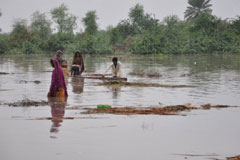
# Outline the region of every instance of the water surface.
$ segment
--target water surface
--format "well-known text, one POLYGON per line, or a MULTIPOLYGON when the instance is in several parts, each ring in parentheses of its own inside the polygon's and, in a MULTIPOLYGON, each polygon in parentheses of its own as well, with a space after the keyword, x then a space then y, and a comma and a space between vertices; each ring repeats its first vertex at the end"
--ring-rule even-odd
MULTIPOLYGON (((48 106, 32 107, 10 107, 4 104, 28 99, 38 101, 43 100, 48 101, 46 96, 50 85, 52 69, 49 62, 51 55, 23 56, 0 56, 0 72, 11 73, 4 75, 0 75, 0 158, 8 160, 21 159, 29 160, 34 159, 112 159, 120 160, 125 159, 153 159, 177 160, 186 158, 197 159, 222 158, 239 154, 240 130, 238 123, 240 119, 240 108, 233 108, 192 111, 185 116, 128 115, 110 115, 106 114, 96 115, 83 115, 80 110, 70 110, 71 107, 94 107, 98 104, 107 104, 118 107, 128 106, 139 107, 174 105, 188 103, 196 105, 209 104, 223 104, 235 106, 240 106, 240 55, 210 55, 193 55, 143 56, 121 55, 121 59, 123 75, 131 82, 155 83, 173 85, 191 85, 196 87, 188 88, 120 87, 114 87, 98 86, 100 80, 96 80, 73 77, 69 77, 67 86, 69 95, 66 103, 52 103, 48 106), (163 76, 159 78, 132 76, 127 73, 157 73, 163 76), (58 117, 57 119, 47 120, 37 119, 46 117, 58 117), (76 119, 61 119, 64 117, 73 117, 76 119), (37 80, 42 83, 33 83, 37 80), (188 156, 190 155, 203 155, 201 156, 188 156)), ((108 56, 93 56, 86 55, 84 58, 86 69, 92 73, 103 73, 111 62, 108 56)), ((65 59, 71 64, 72 56, 64 55, 65 59)))

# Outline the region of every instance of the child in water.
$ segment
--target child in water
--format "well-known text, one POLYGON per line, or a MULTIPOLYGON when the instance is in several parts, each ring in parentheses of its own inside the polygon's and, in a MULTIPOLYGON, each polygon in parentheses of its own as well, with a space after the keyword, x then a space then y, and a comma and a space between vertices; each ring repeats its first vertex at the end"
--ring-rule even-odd
POLYGON ((62 70, 63 72, 66 85, 67 85, 69 73, 68 66, 68 64, 66 60, 63 60, 62 63, 62 70))

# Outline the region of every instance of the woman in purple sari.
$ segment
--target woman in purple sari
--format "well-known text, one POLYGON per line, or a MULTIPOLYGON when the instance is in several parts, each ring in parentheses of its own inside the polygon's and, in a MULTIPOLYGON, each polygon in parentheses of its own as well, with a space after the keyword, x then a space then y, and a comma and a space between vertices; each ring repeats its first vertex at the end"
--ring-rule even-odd
POLYGON ((67 97, 68 95, 66 86, 64 78, 64 75, 59 63, 56 59, 51 59, 50 62, 52 66, 55 69, 52 72, 52 76, 51 85, 48 93, 48 97, 67 97))

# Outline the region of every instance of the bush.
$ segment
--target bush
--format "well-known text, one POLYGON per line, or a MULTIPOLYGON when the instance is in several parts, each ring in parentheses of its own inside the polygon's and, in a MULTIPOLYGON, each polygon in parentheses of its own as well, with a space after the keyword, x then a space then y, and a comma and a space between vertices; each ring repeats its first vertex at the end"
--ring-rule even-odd
POLYGON ((9 49, 10 47, 9 48, 9 43, 7 39, 8 37, 8 35, 1 34, 0 37, 0 54, 6 53, 9 49))

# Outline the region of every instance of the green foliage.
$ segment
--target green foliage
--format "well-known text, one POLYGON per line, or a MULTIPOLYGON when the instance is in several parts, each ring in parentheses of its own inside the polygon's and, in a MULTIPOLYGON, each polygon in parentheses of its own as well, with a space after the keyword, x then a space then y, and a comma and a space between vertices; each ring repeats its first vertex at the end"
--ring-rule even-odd
POLYGON ((151 54, 162 53, 163 44, 162 42, 164 37, 163 36, 163 32, 161 29, 157 28, 154 30, 150 31, 146 31, 136 37, 134 41, 133 41, 131 46, 129 50, 134 53, 139 54, 151 54))
POLYGON ((47 19, 45 14, 39 12, 35 12, 32 17, 30 26, 28 26, 26 20, 21 19, 14 22, 12 31, 8 34, 0 34, 0 54, 7 53, 19 54, 20 53, 29 54, 53 51, 62 50, 66 53, 74 53, 77 49, 84 53, 93 54, 110 54, 116 51, 129 51, 135 54, 152 54, 160 57, 166 54, 202 53, 224 53, 229 52, 240 53, 240 16, 230 21, 221 19, 215 16, 211 15, 211 8, 210 0, 188 0, 189 6, 185 13, 186 20, 182 21, 175 15, 165 17, 161 23, 151 14, 145 13, 142 5, 138 4, 130 9, 128 18, 119 22, 115 27, 110 27, 105 31, 99 31, 98 26, 96 22, 97 16, 95 11, 88 11, 82 21, 85 27, 85 32, 76 34, 72 31, 76 28, 76 17, 68 13, 68 7, 63 4, 57 8, 51 10, 52 19, 57 24, 58 32, 53 34, 51 28, 51 22, 47 19))
POLYGON ((96 11, 90 11, 86 13, 86 15, 82 20, 83 23, 85 27, 85 32, 89 34, 89 35, 93 35, 97 33, 98 25, 97 27, 96 19, 97 21, 96 11))
POLYGON ((239 16, 234 20, 232 22, 232 26, 231 26, 235 33, 239 35, 240 35, 240 16, 239 16))
MULTIPOLYGON (((124 40, 125 39, 129 36, 133 36, 137 34, 137 32, 133 25, 132 26, 129 20, 123 20, 119 23, 118 24, 115 31, 118 34, 114 34, 119 37, 115 37, 115 38, 116 39, 118 40, 116 41, 122 43, 124 40)), ((114 38, 114 37, 111 37, 111 39, 114 39, 114 38)), ((115 44, 114 42, 113 44, 115 44)))
POLYGON ((0 34, 0 54, 2 54, 8 51, 9 50, 8 35, 6 34, 0 34))
MULTIPOLYGON (((0 18, 2 15, 1 10, 0 12, 0 18)), ((1 33, 1 29, 0 27, 0 31, 1 33)))
POLYGON ((137 4, 132 8, 130 9, 129 16, 130 21, 133 27, 137 32, 141 32, 143 30, 149 30, 157 26, 158 24, 158 20, 152 17, 151 14, 145 14, 144 11, 144 7, 142 5, 138 4, 137 4))
POLYGON ((58 32, 63 33, 73 33, 73 31, 76 27, 76 18, 77 20, 76 16, 70 15, 72 14, 67 13, 68 9, 68 8, 65 4, 61 4, 60 6, 51 10, 52 18, 53 19, 55 23, 57 23, 58 32))
POLYGON ((30 27, 32 32, 36 35, 34 36, 38 36, 42 39, 46 39, 44 40, 48 39, 49 35, 52 33, 51 26, 51 21, 47 19, 45 14, 43 13, 39 13, 41 12, 38 11, 34 12, 32 16, 32 20, 31 20, 32 22, 30 27))
POLYGON ((59 33, 51 35, 48 41, 47 42, 47 46, 46 50, 52 51, 56 52, 54 51, 61 50, 65 50, 65 49, 69 44, 73 43, 75 38, 73 34, 63 33, 59 33))
POLYGON ((94 36, 90 35, 86 35, 88 34, 82 36, 81 39, 78 44, 78 50, 82 51, 83 53, 96 54, 108 54, 113 53, 112 47, 111 47, 109 39, 107 35, 107 33, 103 32, 99 32, 98 34, 94 36))
POLYGON ((208 3, 212 0, 188 0, 188 4, 191 6, 188 6, 186 12, 185 10, 184 15, 185 19, 189 20, 193 19, 197 17, 201 14, 203 13, 210 14, 212 13, 212 9, 210 7, 213 5, 208 3))
POLYGON ((13 30, 9 36, 9 42, 11 47, 13 47, 18 48, 23 46, 21 45, 23 45, 25 41, 31 41, 32 37, 32 36, 29 30, 28 29, 26 20, 22 19, 18 19, 20 20, 15 21, 13 25, 13 30))

